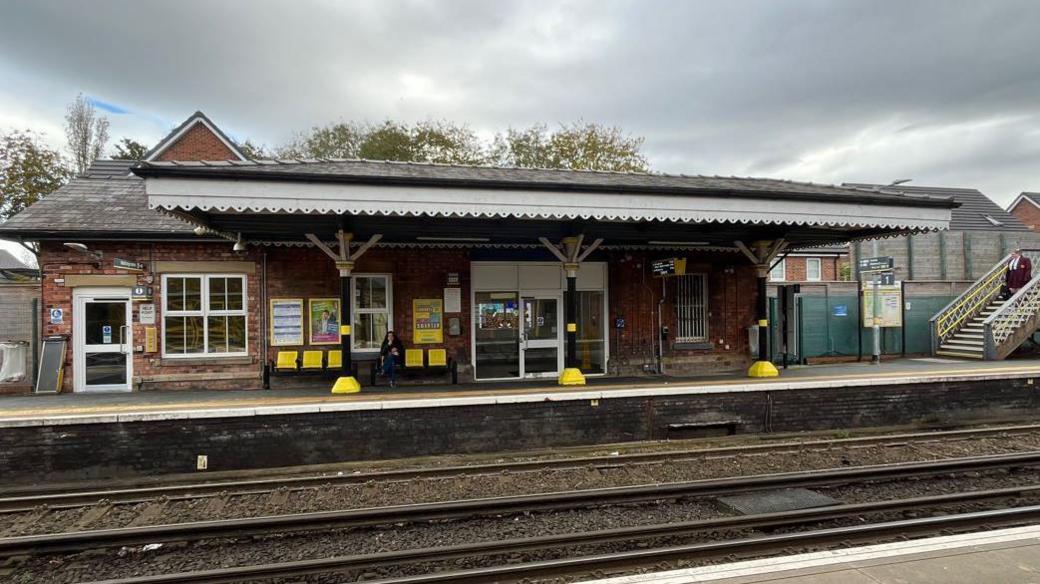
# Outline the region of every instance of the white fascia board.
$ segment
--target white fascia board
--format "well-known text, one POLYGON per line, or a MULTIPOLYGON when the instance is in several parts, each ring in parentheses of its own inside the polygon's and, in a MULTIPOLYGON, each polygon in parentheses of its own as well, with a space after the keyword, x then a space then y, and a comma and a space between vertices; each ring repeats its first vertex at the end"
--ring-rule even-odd
POLYGON ((234 212, 422 216, 501 217, 556 219, 592 219, 608 221, 660 220, 678 222, 727 222, 759 224, 820 225, 925 230, 949 229, 950 209, 835 202, 779 200, 775 199, 702 195, 681 196, 638 193, 572 192, 496 189, 457 189, 442 187, 420 187, 249 180, 234 180, 156 177, 145 179, 150 208, 168 210, 234 212))
POLYGON ((1011 204, 1006 210, 1010 214, 1018 205, 1018 204, 1024 200, 1028 202, 1039 209, 1040 209, 1040 203, 1038 203, 1030 197, 1024 194, 1020 194, 1011 204))

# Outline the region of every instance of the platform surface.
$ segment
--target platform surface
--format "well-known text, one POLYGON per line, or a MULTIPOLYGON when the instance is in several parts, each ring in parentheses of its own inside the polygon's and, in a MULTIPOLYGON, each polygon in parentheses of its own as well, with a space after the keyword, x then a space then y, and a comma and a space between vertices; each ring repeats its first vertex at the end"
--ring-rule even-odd
POLYGON ((782 370, 779 378, 750 379, 741 374, 708 376, 692 378, 662 377, 635 378, 589 377, 585 387, 561 387, 545 380, 534 382, 487 382, 452 386, 436 385, 389 388, 363 388, 360 394, 331 395, 328 384, 309 389, 254 390, 250 391, 216 390, 182 390, 92 394, 65 394, 0 396, 0 427, 157 420, 162 419, 292 414, 334 411, 434 407, 549 401, 604 399, 631 397, 830 388, 838 390, 863 386, 1027 378, 1040 377, 1040 359, 1019 359, 995 362, 980 362, 930 358, 889 360, 877 365, 866 363, 800 366, 782 370))
POLYGON ((584 584, 909 584, 1040 584, 1040 525, 984 532, 938 537, 901 542, 722 564, 711 566, 589 581, 584 584))

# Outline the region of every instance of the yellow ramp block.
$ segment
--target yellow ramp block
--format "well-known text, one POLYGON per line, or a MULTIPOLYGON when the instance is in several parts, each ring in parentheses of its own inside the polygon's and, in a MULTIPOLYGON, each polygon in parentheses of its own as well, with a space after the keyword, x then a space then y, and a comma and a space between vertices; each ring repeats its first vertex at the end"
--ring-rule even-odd
POLYGON ((779 372, 773 363, 766 361, 757 361, 748 369, 748 376, 752 378, 760 378, 775 377, 779 376, 779 372))
POLYGON ((584 376, 578 368, 566 368, 561 373, 558 379, 558 384, 562 386, 572 386, 585 385, 586 381, 584 376))
POLYGON ((344 394, 357 393, 361 391, 361 386, 355 378, 351 376, 352 377, 341 377, 337 379, 331 391, 334 394, 344 394))

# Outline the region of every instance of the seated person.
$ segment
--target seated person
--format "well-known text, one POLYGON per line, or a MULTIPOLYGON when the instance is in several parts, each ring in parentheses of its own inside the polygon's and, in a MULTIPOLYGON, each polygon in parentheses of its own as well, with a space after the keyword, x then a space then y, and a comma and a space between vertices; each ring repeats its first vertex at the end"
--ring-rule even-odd
POLYGON ((402 343, 393 331, 388 331, 385 336, 380 349, 381 369, 382 374, 390 379, 390 387, 396 387, 396 370, 403 362, 405 350, 402 343))

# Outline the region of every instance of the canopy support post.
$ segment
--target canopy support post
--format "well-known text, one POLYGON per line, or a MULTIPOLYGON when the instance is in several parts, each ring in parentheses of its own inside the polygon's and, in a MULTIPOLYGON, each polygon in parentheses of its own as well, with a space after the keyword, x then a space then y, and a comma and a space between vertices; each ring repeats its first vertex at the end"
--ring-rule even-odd
POLYGON ((773 241, 758 241, 749 246, 740 241, 734 241, 735 246, 750 259, 756 268, 757 284, 756 315, 758 330, 758 360, 751 365, 748 371, 748 376, 754 378, 779 377, 779 372, 771 360, 769 353, 769 333, 767 283, 773 261, 789 244, 782 238, 773 241))
POLYGON ((597 239, 583 250, 582 245, 584 235, 564 238, 562 242, 563 251, 543 236, 538 240, 560 260, 567 279, 567 286, 564 295, 566 334, 564 369, 558 379, 559 385, 567 386, 576 385, 585 385, 585 378, 580 369, 577 354, 578 321, 577 314, 578 310, 577 277, 581 262, 602 243, 602 239, 597 239))

